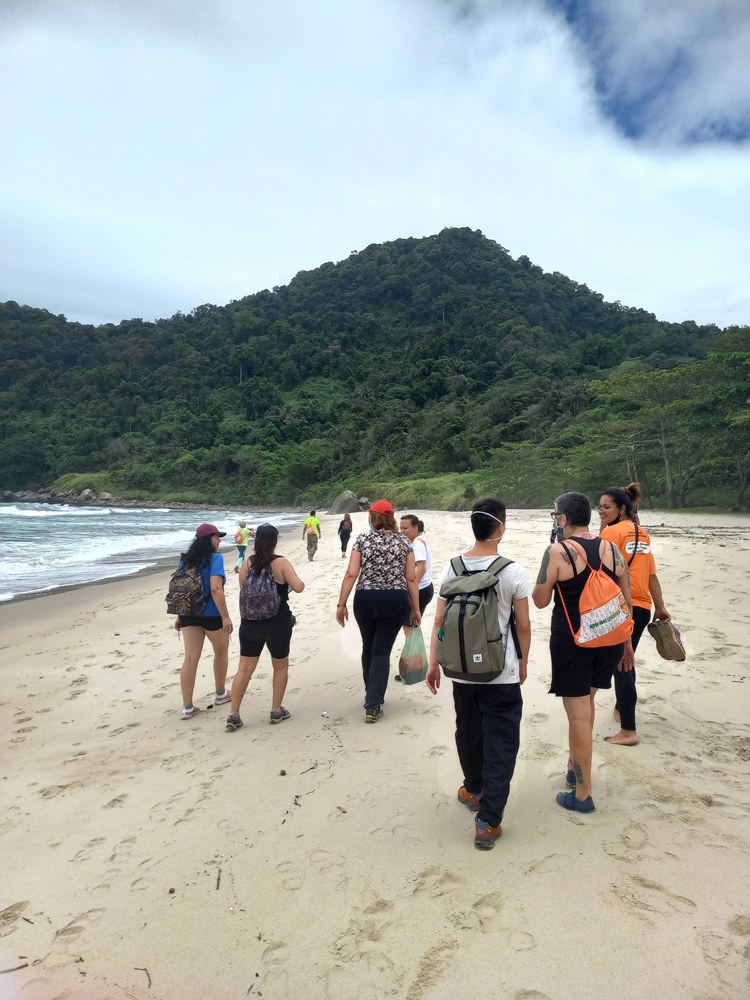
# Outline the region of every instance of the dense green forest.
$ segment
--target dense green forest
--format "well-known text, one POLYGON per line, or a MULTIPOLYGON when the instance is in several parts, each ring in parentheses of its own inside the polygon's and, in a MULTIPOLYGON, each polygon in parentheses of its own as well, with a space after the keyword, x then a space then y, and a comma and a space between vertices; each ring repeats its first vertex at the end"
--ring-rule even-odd
POLYGON ((513 505, 544 505, 564 489, 596 490, 639 478, 651 502, 671 505, 742 504, 750 473, 750 329, 659 322, 648 312, 614 303, 559 273, 545 273, 524 256, 515 261, 500 245, 469 229, 448 229, 432 237, 373 245, 343 261, 298 274, 288 285, 258 292, 224 306, 206 305, 152 323, 137 319, 94 327, 9 301, 0 307, 0 489, 31 489, 52 484, 86 486, 123 496, 253 503, 327 502, 345 487, 414 505, 461 507, 485 491, 499 492, 513 505))

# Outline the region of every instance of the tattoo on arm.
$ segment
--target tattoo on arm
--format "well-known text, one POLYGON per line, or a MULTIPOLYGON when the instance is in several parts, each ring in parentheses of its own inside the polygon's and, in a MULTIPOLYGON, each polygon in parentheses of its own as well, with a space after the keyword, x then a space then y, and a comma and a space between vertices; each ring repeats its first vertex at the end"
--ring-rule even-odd
POLYGON ((542 584, 546 583, 547 577, 547 572, 550 560, 550 546, 548 546, 543 555, 542 561, 537 580, 537 584, 542 584))

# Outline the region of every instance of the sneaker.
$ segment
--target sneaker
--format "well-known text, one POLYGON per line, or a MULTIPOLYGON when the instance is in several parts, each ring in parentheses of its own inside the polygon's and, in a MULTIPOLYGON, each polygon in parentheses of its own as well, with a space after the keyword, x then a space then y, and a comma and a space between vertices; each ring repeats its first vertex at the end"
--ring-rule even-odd
POLYGON ((680 662, 684 661, 686 656, 680 633, 670 620, 662 619, 648 623, 647 629, 652 638, 656 641, 657 651, 662 658, 673 661, 680 662))
POLYGON ((243 722, 238 714, 234 714, 230 713, 227 718, 226 723, 226 731, 231 732, 235 731, 243 726, 243 722))
POLYGON ((475 812, 479 810, 481 803, 481 795, 476 795, 467 791, 467 789, 463 785, 458 789, 457 797, 458 801, 466 806, 470 811, 475 812))
POLYGON ((199 707, 193 705, 189 708, 183 707, 181 715, 181 720, 186 721, 191 719, 201 711, 199 707))
POLYGON ((590 813, 596 810, 592 795, 583 800, 577 799, 574 791, 568 792, 561 792, 556 795, 556 802, 564 808, 571 811, 575 811, 583 813, 590 813))
POLYGON ((365 721, 367 723, 377 723, 383 716, 383 710, 379 705, 366 710, 365 721))
POLYGON ((213 701, 214 706, 220 706, 231 702, 231 693, 225 690, 222 694, 217 693, 215 694, 214 703, 213 701))
POLYGON ((474 844, 475 848, 482 850, 489 850, 493 849, 495 841, 501 836, 502 832, 501 824, 494 827, 487 822, 479 820, 478 816, 475 820, 475 833, 474 844))
POLYGON ((277 710, 272 710, 270 713, 270 724, 277 724, 291 718, 291 713, 282 706, 277 710))

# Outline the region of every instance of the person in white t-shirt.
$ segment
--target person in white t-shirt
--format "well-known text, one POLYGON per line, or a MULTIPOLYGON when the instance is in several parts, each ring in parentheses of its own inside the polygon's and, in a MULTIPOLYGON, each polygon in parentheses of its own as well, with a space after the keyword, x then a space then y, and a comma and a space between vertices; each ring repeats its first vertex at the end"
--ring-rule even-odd
POLYGON ((434 595, 434 589, 432 581, 432 553, 429 544, 424 536, 425 527, 423 522, 413 514, 407 514, 400 517, 400 532, 409 539, 415 560, 415 570, 419 593, 419 606, 421 616, 434 595))
MULTIPOLYGON (((505 666, 500 676, 489 682, 453 679, 453 695, 456 714, 456 746, 465 781, 458 791, 458 800, 476 814, 474 846, 487 851, 502 834, 501 824, 519 749, 522 708, 521 686, 526 679, 531 636, 528 599, 532 589, 526 570, 513 562, 500 572, 497 585, 498 613, 506 651, 505 666), (517 653, 510 627, 511 613, 515 616, 516 633, 521 655, 517 653)), ((498 547, 505 530, 506 506, 499 498, 488 498, 475 503, 470 517, 476 544, 460 557, 468 571, 486 570, 498 556, 498 547)), ((437 658, 438 631, 441 627, 446 601, 438 597, 430 649, 430 665, 426 678, 427 687, 435 695, 440 686, 441 674, 437 658)), ((440 588, 456 575, 449 561, 441 576, 440 588)))

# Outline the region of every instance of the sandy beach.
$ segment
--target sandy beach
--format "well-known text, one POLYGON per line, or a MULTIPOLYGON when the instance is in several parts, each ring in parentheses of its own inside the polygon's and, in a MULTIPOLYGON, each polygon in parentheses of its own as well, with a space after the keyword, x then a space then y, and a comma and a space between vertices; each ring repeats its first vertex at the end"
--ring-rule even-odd
MULTIPOLYGON (((549 694, 549 611, 532 610, 533 636, 519 759, 499 843, 486 855, 473 849, 473 816, 455 800, 461 777, 454 746, 451 684, 444 680, 439 694, 391 683, 382 724, 363 723, 359 634, 353 618, 342 632, 333 614, 344 566, 335 532, 339 518, 323 516, 319 555, 309 564, 299 533, 284 535, 279 544, 308 586, 290 601, 296 620, 286 704, 293 718, 280 726, 269 726, 271 664, 265 653, 243 704, 244 729, 225 733, 226 707, 207 710, 213 686, 209 651, 204 652, 195 693, 201 715, 181 723, 179 677, 182 649, 164 605, 168 571, 0 606, 2 809, 0 816, 0 998, 18 1000, 236 1000, 242 999, 435 1000, 480 996, 517 1000, 594 1000, 617 995, 665 1000, 735 1000, 750 995, 750 598, 747 590, 750 519, 737 515, 646 513, 666 603, 684 638, 688 658, 682 665, 661 660, 647 635, 638 652, 638 748, 612 747, 614 692, 599 693, 594 754, 595 815, 568 814, 554 803, 564 786, 567 730, 562 704, 549 694)), ((526 567, 533 582, 550 532, 547 512, 510 512, 502 552, 526 567)), ((437 577, 446 560, 469 545, 468 515, 415 511, 425 521, 437 577)), ((238 577, 227 574, 229 611, 237 611, 238 577)), ((240 649, 235 634, 230 647, 230 677, 240 649)), ((354 533, 365 529, 366 514, 357 514, 354 533)), ((429 635, 434 603, 422 626, 429 635)))

